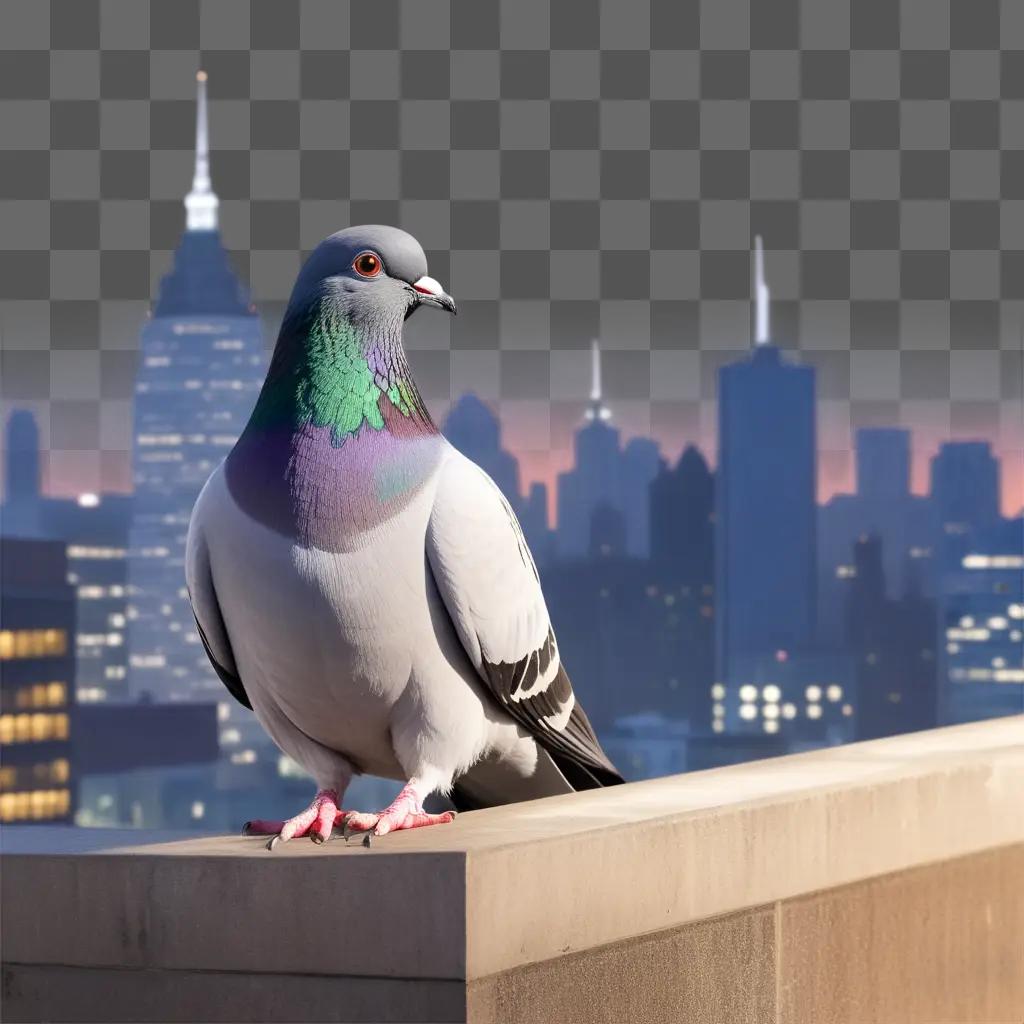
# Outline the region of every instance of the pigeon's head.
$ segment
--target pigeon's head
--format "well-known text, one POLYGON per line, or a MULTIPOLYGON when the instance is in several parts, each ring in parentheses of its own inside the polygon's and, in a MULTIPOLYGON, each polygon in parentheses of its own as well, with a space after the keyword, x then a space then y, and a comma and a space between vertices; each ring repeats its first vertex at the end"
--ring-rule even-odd
POLYGON ((421 245, 413 236, 398 228, 381 225, 365 225, 347 228, 328 237, 316 247, 301 270, 292 294, 290 306, 305 305, 315 297, 326 294, 335 298, 353 319, 404 319, 422 305, 434 306, 455 314, 456 304, 438 282, 427 275, 427 260, 421 245))

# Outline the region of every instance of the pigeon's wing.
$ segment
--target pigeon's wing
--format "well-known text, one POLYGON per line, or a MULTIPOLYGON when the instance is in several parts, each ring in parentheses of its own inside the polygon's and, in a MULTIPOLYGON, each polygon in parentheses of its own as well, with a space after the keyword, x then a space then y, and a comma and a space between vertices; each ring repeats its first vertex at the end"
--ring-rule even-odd
POLYGON ((461 454, 453 452, 442 468, 427 533, 427 555, 436 585, 467 654, 499 704, 549 752, 574 788, 581 789, 624 781, 604 752, 562 666, 535 565, 513 510, 489 476, 461 454))
POLYGON ((238 673, 236 663, 215 590, 210 564, 208 546, 194 511, 188 535, 186 550, 186 579, 189 596, 200 637, 207 655, 218 676, 235 699, 252 711, 252 706, 238 673))

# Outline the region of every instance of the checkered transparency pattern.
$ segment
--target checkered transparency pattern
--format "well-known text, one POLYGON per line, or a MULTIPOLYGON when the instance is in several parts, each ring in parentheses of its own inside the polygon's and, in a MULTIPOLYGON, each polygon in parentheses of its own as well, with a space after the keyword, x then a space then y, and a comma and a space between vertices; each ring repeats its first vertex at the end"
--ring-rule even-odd
POLYGON ((1021 332, 1024 321, 1024 6, 1013 0, 551 0, 297 0, 1 0, 0 5, 0 247, 0 295, 3 301, 3 399, 38 408, 57 486, 127 486, 132 382, 139 325, 180 234, 192 163, 195 70, 209 72, 213 182, 220 199, 222 235, 273 331, 301 259, 325 234, 352 222, 394 222, 416 234, 428 250, 431 272, 459 298, 458 319, 420 314, 409 325, 418 378, 435 412, 470 388, 496 404, 528 476, 561 466, 589 386, 587 344, 601 337, 609 402, 626 434, 654 431, 674 456, 685 439, 713 444, 717 368, 750 346, 750 242, 757 232, 765 238, 774 337, 818 368, 823 479, 845 480, 851 425, 906 423, 926 445, 951 434, 992 436, 1007 453, 1021 450, 1021 332))

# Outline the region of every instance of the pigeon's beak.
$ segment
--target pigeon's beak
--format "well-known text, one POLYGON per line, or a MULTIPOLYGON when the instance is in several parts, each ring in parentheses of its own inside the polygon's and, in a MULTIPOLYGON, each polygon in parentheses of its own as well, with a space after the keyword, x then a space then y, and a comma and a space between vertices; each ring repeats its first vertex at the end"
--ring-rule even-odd
POLYGON ((457 313, 457 307, 452 297, 446 293, 440 283, 428 276, 423 276, 411 285, 416 293, 420 304, 432 305, 445 310, 454 315, 457 313))

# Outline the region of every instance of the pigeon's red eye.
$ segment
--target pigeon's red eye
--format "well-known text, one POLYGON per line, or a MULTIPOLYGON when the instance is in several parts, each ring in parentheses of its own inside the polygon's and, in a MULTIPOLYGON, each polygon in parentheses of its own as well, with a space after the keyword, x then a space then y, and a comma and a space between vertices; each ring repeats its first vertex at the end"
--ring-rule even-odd
POLYGON ((382 267, 381 259, 374 253, 370 251, 364 251, 356 256, 353 262, 353 267, 358 274, 364 277, 374 277, 380 274, 382 267))

